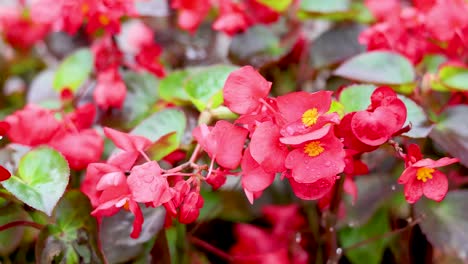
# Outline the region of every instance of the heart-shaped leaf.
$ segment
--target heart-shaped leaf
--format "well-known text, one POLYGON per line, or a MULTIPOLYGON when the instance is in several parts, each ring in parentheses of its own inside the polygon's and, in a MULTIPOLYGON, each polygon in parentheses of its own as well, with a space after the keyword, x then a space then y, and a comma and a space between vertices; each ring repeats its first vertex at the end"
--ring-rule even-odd
POLYGON ((54 89, 59 91, 65 88, 68 88, 75 92, 87 78, 93 69, 93 55, 89 49, 81 49, 76 51, 66 58, 57 69, 53 83, 54 89))
POLYGON ((70 172, 67 162, 60 153, 52 149, 43 147, 32 150, 23 156, 19 163, 18 171, 17 175, 13 175, 9 180, 2 182, 2 185, 11 193, 20 200, 32 207, 36 209, 44 212, 50 216, 55 206, 63 194, 68 184, 70 172))
POLYGON ((352 58, 341 65, 335 70, 334 74, 344 78, 364 82, 393 85, 401 85, 408 84, 414 81, 415 77, 415 71, 410 61, 404 57, 396 53, 385 51, 374 51, 361 54, 352 58))

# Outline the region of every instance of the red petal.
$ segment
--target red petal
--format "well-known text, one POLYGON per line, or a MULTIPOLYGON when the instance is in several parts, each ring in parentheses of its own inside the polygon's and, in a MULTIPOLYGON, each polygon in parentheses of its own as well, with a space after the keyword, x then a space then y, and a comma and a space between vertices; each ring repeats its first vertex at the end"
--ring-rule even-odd
POLYGON ((377 146, 382 144, 386 142, 393 133, 398 130, 397 125, 397 121, 392 111, 384 107, 378 107, 374 112, 364 111, 356 112, 351 121, 351 127, 352 131, 356 137, 358 139, 365 144, 372 146, 377 146))
POLYGON ((293 145, 298 145, 303 143, 307 141, 311 141, 316 140, 322 138, 329 133, 332 127, 332 126, 328 125, 313 131, 309 133, 293 136, 284 137, 280 138, 280 142, 284 144, 293 145))
POLYGON ((243 157, 241 166, 242 170, 242 187, 250 192, 258 192, 262 191, 272 184, 274 180, 275 173, 269 173, 264 170, 260 166, 251 156, 249 148, 245 152, 243 157))
POLYGON ((249 131, 241 127, 236 126, 224 120, 219 120, 216 124, 212 132, 216 139, 217 144, 216 151, 216 162, 221 166, 228 169, 235 169, 239 164, 241 160, 242 156, 242 151, 244 147, 245 140, 249 131))
POLYGON ((233 72, 228 77, 223 88, 224 104, 234 112, 240 114, 244 114, 249 113, 257 109, 260 105, 259 99, 267 97, 271 87, 271 82, 266 81, 252 66, 245 66, 233 72))
POLYGON ((131 191, 133 199, 137 202, 144 203, 153 202, 157 206, 169 201, 172 197, 168 193, 169 186, 166 178, 161 175, 161 169, 156 161, 152 161, 133 167, 130 176, 128 176, 127 181, 129 187, 131 191), (166 194, 168 195, 161 195, 166 194))
POLYGON ((417 167, 421 167, 436 168, 445 166, 458 162, 459 160, 455 158, 451 158, 445 157, 435 161, 431 159, 428 158, 420 160, 413 164, 413 166, 417 167))
POLYGON ((106 136, 112 140, 117 147, 126 151, 143 151, 153 143, 150 140, 144 137, 140 136, 132 135, 118 131, 108 127, 104 127, 104 132, 106 136))
POLYGON ((260 164, 265 171, 272 172, 280 172, 285 171, 284 162, 288 153, 287 147, 279 142, 280 132, 279 134, 279 129, 274 123, 270 122, 265 122, 258 125, 254 132, 249 146, 252 157, 260 164))
POLYGON ((0 165, 0 181, 4 181, 9 179, 11 177, 11 173, 4 167, 0 165))
POLYGON ((411 166, 411 167, 406 168, 403 172, 399 179, 398 178, 398 183, 401 184, 406 184, 410 181, 411 181, 416 178, 417 168, 411 166))
POLYGON ((294 192, 297 197, 306 200, 316 200, 321 198, 325 196, 332 188, 335 182, 336 178, 334 175, 333 177, 323 178, 311 183, 300 183, 296 182, 293 178, 289 178, 290 183, 292 188, 294 192))
POLYGON ((404 188, 405 199, 406 199, 408 203, 414 203, 420 199, 423 194, 423 182, 419 180, 418 181, 415 177, 410 180, 406 184, 404 188))
POLYGON ((433 178, 428 180, 427 182, 423 183, 423 191, 424 195, 428 198, 436 201, 439 202, 443 200, 448 191, 448 181, 446 175, 437 170, 436 170, 432 173, 433 178))
POLYGON ((277 105, 280 112, 282 116, 286 119, 287 123, 296 121, 301 118, 305 111, 313 108, 317 108, 318 114, 324 114, 329 110, 331 103, 331 99, 332 91, 322 91, 311 93, 301 91, 287 94, 277 98, 277 105))
POLYGON ((140 233, 141 233, 142 227, 144 220, 143 214, 139 206, 136 202, 130 201, 129 202, 129 207, 130 211, 134 214, 133 229, 130 235, 131 237, 135 239, 139 237, 140 233))

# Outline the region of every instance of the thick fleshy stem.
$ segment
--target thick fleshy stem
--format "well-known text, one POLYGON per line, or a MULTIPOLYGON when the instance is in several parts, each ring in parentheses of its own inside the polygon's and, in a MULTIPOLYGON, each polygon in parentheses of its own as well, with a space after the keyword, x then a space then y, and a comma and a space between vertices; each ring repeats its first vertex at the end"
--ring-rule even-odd
POLYGON ((14 221, 1 226, 0 227, 0 232, 8 229, 11 228, 19 226, 27 226, 35 228, 39 230, 41 230, 44 226, 41 224, 35 222, 25 221, 19 220, 21 221, 14 221))

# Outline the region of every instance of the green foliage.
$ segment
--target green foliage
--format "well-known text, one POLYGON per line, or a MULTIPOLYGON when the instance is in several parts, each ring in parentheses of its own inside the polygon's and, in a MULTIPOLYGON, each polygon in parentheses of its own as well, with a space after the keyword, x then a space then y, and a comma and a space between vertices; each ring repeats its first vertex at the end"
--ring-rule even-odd
POLYGON ((93 55, 89 49, 79 49, 70 55, 61 63, 56 72, 53 84, 54 89, 59 91, 65 88, 68 88, 75 92, 88 78, 93 68, 93 55))
POLYGON ((59 202, 54 212, 55 223, 46 226, 39 235, 38 241, 36 245, 36 259, 41 263, 94 263, 105 263, 104 257, 99 247, 98 240, 98 227, 96 219, 90 215, 92 208, 88 198, 80 192, 74 190, 66 193, 64 197, 59 202))
MULTIPOLYGON (((340 242, 345 249, 355 244, 375 236, 382 235, 390 231, 389 215, 385 209, 381 209, 375 213, 375 214, 365 225, 354 227, 348 227, 339 231, 340 242)), ((353 249, 345 250, 346 257, 354 264, 362 263, 363 259, 368 264, 380 264, 385 249, 388 243, 388 239, 381 239, 370 243, 367 243, 353 249)))
POLYGON ((442 84, 450 88, 455 90, 466 91, 468 90, 468 69, 464 67, 460 66, 459 66, 448 65, 441 68, 440 69, 438 73, 439 79, 442 84))
MULTIPOLYGON (((0 255, 6 256, 13 252, 20 244, 22 240, 25 233, 25 227, 21 226, 11 228, 0 232, 0 255)), ((16 221, 25 221, 29 220, 28 215, 23 209, 23 208, 15 204, 11 203, 5 205, 0 208, 0 226, 16 221)))
POLYGON ((60 153, 52 149, 43 147, 32 150, 22 157, 19 163, 18 171, 17 175, 13 175, 9 180, 2 182, 3 186, 16 197, 23 202, 36 209, 44 212, 50 216, 55 206, 64 193, 69 181, 70 170, 67 162, 60 153))
POLYGON ((303 0, 300 5, 301 9, 308 12, 327 13, 340 12, 347 11, 350 5, 350 1, 348 0, 331 0, 327 1, 317 0, 303 0))
POLYGON ((292 2, 292 0, 261 0, 257 1, 267 6, 276 11, 281 12, 287 9, 292 2))
POLYGON ((364 82, 392 85, 404 85, 413 82, 415 78, 415 71, 410 61, 399 54, 387 51, 374 51, 361 54, 350 59, 342 64, 335 70, 334 74, 344 78, 364 82))

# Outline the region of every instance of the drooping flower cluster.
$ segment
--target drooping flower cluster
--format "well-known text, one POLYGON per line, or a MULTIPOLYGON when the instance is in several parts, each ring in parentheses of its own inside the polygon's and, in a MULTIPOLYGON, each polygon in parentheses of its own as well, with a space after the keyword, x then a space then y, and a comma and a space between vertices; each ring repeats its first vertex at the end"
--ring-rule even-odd
POLYGON ((391 50, 403 54, 416 64, 420 62, 426 54, 436 53, 445 55, 449 58, 457 61, 466 59, 468 55, 468 44, 466 40, 468 32, 468 17, 465 15, 468 11, 468 2, 461 0, 414 1, 414 7, 400 7, 400 1, 385 1, 385 5, 380 4, 383 1, 370 0, 365 2, 373 13, 380 21, 363 32, 359 39, 362 44, 367 45, 368 50, 391 50))
POLYGON ((207 15, 212 7, 213 6, 219 8, 219 14, 212 26, 213 30, 221 31, 231 36, 243 31, 255 24, 269 24, 277 21, 279 17, 279 13, 266 6, 259 1, 255 0, 236 1, 224 0, 211 1, 209 0, 173 0, 171 6, 173 8, 178 10, 178 23, 179 27, 192 33, 194 33, 207 15))
POLYGON ((5 118, 4 122, 8 124, 6 135, 11 142, 27 146, 34 147, 42 145, 47 145, 59 151, 68 161, 70 168, 77 170, 85 169, 88 164, 99 160, 104 148, 104 143, 101 137, 95 129, 91 128, 96 114, 96 110, 94 104, 85 104, 76 108, 72 112, 66 113, 62 109, 56 110, 45 109, 35 105, 27 105, 24 109, 19 110, 5 118), (56 118, 59 113, 60 119, 56 118))

